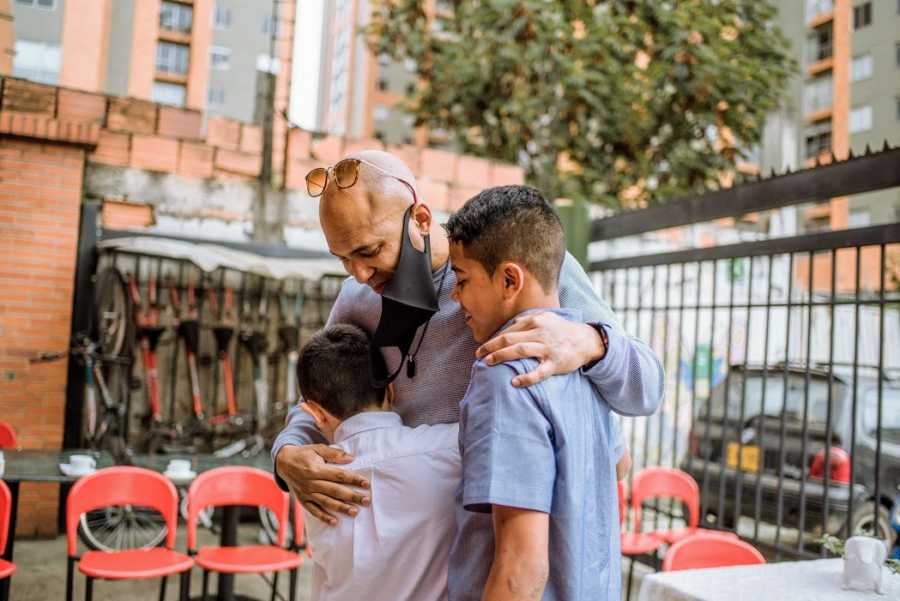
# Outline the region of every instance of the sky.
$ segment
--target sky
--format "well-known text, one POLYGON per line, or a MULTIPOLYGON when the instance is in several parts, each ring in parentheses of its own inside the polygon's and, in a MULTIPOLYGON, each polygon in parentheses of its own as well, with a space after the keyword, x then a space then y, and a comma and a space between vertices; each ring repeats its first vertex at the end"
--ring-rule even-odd
POLYGON ((289 115, 292 122, 306 129, 315 129, 315 117, 321 44, 321 28, 324 0, 299 0, 296 18, 297 27, 293 57, 292 88, 289 115))

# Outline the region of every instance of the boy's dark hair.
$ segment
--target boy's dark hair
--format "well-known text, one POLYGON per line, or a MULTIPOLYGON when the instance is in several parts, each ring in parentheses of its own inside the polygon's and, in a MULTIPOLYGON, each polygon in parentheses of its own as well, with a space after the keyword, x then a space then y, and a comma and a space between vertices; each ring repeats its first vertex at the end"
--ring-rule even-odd
MULTIPOLYGON (((315 334, 301 349, 297 367, 299 388, 303 396, 317 402, 326 410, 339 419, 346 419, 370 406, 379 404, 384 400, 385 389, 371 386, 372 361, 384 361, 377 348, 372 355, 369 338, 364 331, 354 325, 336 324, 325 328, 315 334)), ((377 365, 375 369, 381 369, 384 365, 377 365)))
POLYGON ((445 226, 450 240, 462 244, 468 256, 477 260, 491 276, 503 261, 512 261, 525 267, 535 278, 546 293, 557 288, 560 269, 565 256, 565 238, 561 222, 555 210, 536 189, 518 184, 485 189, 467 201, 462 208, 452 215, 445 226))

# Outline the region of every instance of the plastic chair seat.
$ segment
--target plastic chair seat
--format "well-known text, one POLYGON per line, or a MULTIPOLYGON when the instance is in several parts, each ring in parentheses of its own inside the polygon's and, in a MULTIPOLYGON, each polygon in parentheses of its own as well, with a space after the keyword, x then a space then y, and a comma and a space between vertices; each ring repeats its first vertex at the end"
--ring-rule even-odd
POLYGON ((659 537, 651 533, 622 532, 621 537, 621 554, 628 556, 641 555, 653 552, 664 545, 664 541, 659 537))
POLYGON ((287 570, 293 569, 301 565, 303 560, 302 556, 297 553, 275 546, 265 545, 250 545, 237 547, 217 547, 213 546, 200 548, 195 557, 196 564, 204 569, 222 573, 252 573, 287 570))
POLYGON ((16 566, 12 563, 2 559, 0 559, 0 579, 4 579, 9 577, 13 575, 16 570, 16 566))
POLYGON ((678 528, 666 530, 662 530, 653 532, 654 535, 662 539, 666 544, 671 545, 697 533, 698 528, 678 528))
POLYGON ((79 562, 79 571, 90 577, 114 580, 123 579, 144 579, 161 577, 179 573, 190 570, 194 563, 190 557, 181 553, 163 548, 159 547, 150 549, 137 549, 114 552, 88 551, 81 558, 79 562))

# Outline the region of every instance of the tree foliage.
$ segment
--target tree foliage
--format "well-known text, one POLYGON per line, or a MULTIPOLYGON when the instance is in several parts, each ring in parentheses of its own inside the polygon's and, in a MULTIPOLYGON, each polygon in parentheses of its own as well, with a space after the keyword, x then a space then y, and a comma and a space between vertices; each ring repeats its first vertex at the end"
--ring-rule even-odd
POLYGON ((375 4, 372 21, 365 31, 370 48, 377 53, 415 61, 421 83, 407 108, 416 116, 417 124, 448 131, 463 152, 519 163, 526 168, 529 180, 550 196, 582 198, 613 206, 641 206, 714 185, 722 173, 732 169, 742 150, 759 142, 765 113, 778 107, 785 84, 794 67, 783 36, 772 23, 776 13, 771 0, 463 0, 437 2, 439 14, 431 20, 420 0, 383 0, 375 4))

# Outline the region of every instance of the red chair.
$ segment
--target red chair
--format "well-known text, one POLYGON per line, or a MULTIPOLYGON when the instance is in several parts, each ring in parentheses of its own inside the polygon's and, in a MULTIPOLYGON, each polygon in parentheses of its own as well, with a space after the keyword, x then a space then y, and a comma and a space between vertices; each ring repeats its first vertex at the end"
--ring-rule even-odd
POLYGON ((13 449, 17 448, 17 437, 14 428, 7 422, 0 421, 0 449, 13 449))
POLYGON ((186 601, 189 591, 189 580, 193 559, 173 550, 176 534, 178 511, 178 494, 172 483, 162 475, 143 468, 120 466, 103 469, 78 480, 69 493, 66 514, 68 557, 66 599, 72 601, 74 590, 74 565, 78 563, 79 571, 86 576, 85 600, 91 601, 94 579, 116 580, 161 578, 160 599, 164 599, 168 576, 180 573, 181 599, 186 601), (152 508, 161 513, 168 529, 164 546, 148 549, 132 549, 114 552, 89 551, 78 557, 77 552, 77 529, 80 516, 88 511, 116 505, 138 505, 152 508))
MULTIPOLYGON (((203 569, 203 599, 207 599, 209 572, 235 574, 273 572, 272 599, 276 596, 278 572, 285 570, 290 570, 290 600, 294 601, 296 593, 297 570, 303 561, 302 555, 284 548, 289 515, 290 496, 280 489, 271 474, 255 468, 235 466, 227 466, 206 471, 193 481, 188 494, 188 551, 194 556, 196 565, 203 569), (197 549, 197 523, 200 512, 211 506, 225 506, 230 505, 265 507, 274 513, 279 525, 276 545, 254 545, 234 547, 207 546, 197 549)), ((301 541, 303 536, 301 513, 294 518, 294 541, 301 541)))
POLYGON ((631 495, 631 502, 635 523, 635 532, 641 532, 641 508, 646 499, 657 498, 672 498, 681 501, 686 506, 688 513, 688 524, 686 528, 679 528, 663 530, 654 530, 650 534, 659 538, 665 543, 671 545, 694 534, 698 531, 699 516, 699 488, 695 480, 688 474, 680 470, 661 467, 647 467, 634 476, 631 495))
MULTIPOLYGON (((12 498, 10 490, 4 481, 0 480, 0 551, 6 549, 8 536, 15 534, 9 533, 9 525, 12 502, 12 498)), ((0 581, 9 578, 15 573, 16 569, 15 564, 0 558, 0 581)))
POLYGON ((670 547, 666 553, 662 567, 663 571, 671 571, 720 567, 740 565, 754 565, 767 563, 765 559, 759 551, 751 545, 735 537, 727 537, 720 534, 697 533, 676 543, 670 547))

